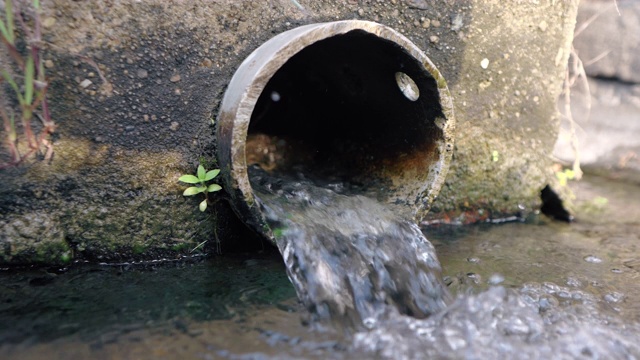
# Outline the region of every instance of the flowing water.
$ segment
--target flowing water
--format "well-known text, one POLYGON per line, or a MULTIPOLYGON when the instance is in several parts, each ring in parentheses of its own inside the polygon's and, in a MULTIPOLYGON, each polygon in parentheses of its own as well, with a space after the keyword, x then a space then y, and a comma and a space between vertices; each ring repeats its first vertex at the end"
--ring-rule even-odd
POLYGON ((347 326, 372 328, 391 309, 401 314, 422 318, 443 310, 451 298, 442 280, 441 268, 432 245, 424 236, 418 226, 394 213, 373 199, 360 195, 348 195, 348 187, 338 183, 321 187, 315 185, 301 176, 296 180, 273 177, 264 171, 254 168, 251 175, 254 191, 258 197, 261 209, 276 237, 276 241, 286 263, 289 276, 303 302, 312 313, 323 319, 328 319, 342 323, 347 326))
POLYGON ((250 254, 186 262, 75 266, 70 269, 29 269, 0 271, 0 359, 149 358, 244 359, 343 358, 454 358, 483 359, 506 358, 572 358, 640 359, 640 192, 637 185, 594 179, 580 182, 575 190, 578 222, 571 224, 553 222, 542 217, 498 225, 486 224, 465 227, 433 226, 423 228, 437 251, 447 292, 437 276, 440 270, 432 247, 414 227, 359 196, 346 197, 339 185, 329 192, 299 180, 278 184, 268 179, 262 183, 261 200, 284 255, 286 267, 277 253, 250 254), (413 275, 394 266, 408 260, 420 279, 410 286, 413 275), (359 219, 361 225, 345 229, 325 219, 332 216, 346 223, 359 219), (380 244, 392 236, 402 240, 406 247, 380 244), (299 218, 314 220, 304 226, 295 224, 299 218), (454 300, 443 309, 449 291, 454 300), (306 239, 311 243, 295 244, 295 239, 306 239), (371 206, 371 214, 356 210, 371 206), (331 208, 329 201, 341 204, 338 208, 331 208), (398 250, 398 259, 388 258, 398 250))

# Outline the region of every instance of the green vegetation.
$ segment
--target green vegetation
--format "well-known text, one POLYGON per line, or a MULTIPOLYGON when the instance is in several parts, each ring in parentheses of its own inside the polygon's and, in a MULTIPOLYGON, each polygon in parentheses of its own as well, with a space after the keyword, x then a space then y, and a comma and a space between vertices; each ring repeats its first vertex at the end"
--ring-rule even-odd
POLYGON ((17 165, 37 151, 43 146, 47 148, 44 158, 48 159, 52 157, 53 147, 48 138, 55 129, 55 124, 51 118, 46 95, 48 84, 45 77, 44 62, 41 52, 42 41, 41 36, 42 25, 40 19, 41 6, 38 0, 34 0, 31 6, 18 8, 19 1, 5 0, 5 14, 4 19, 0 19, 0 41, 4 46, 19 75, 15 75, 10 64, 4 64, 0 71, 0 85, 4 80, 11 87, 19 104, 20 120, 23 136, 19 136, 16 124, 16 115, 9 110, 4 109, 7 104, 0 104, 0 116, 3 122, 4 142, 9 154, 9 160, 0 163, 0 168, 17 165), (24 39, 17 38, 14 21, 20 24, 24 39), (43 125, 35 132, 32 122, 34 117, 38 117, 43 125), (26 151, 21 154, 20 149, 21 141, 26 142, 26 151), (19 51, 24 44, 24 52, 19 51), (20 79, 24 84, 19 84, 20 79))
POLYGON ((207 193, 216 192, 222 189, 221 185, 215 184, 206 185, 206 182, 213 180, 221 171, 217 169, 206 171, 203 165, 199 165, 197 171, 196 176, 188 174, 180 176, 179 181, 190 184, 196 185, 188 188, 183 192, 183 196, 193 196, 200 193, 204 194, 205 198, 199 205, 199 209, 202 213, 206 210, 209 200, 207 193))
POLYGON ((561 186, 566 186, 568 181, 569 180, 573 180, 577 178, 576 173, 574 170, 570 169, 565 169, 562 171, 556 171, 555 175, 559 182, 560 187, 561 186))
POLYGON ((499 152, 497 150, 493 150, 492 153, 492 160, 493 162, 497 162, 499 159, 499 152))

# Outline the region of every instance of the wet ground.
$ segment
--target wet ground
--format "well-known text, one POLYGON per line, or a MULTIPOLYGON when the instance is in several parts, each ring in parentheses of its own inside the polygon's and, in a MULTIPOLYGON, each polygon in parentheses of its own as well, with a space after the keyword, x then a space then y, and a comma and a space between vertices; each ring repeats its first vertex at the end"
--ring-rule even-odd
POLYGON ((424 356, 486 358, 499 354, 533 358, 551 354, 567 358, 640 358, 640 198, 640 185, 610 181, 602 178, 588 178, 570 185, 576 197, 577 221, 571 224, 553 222, 541 216, 522 222, 462 227, 440 226, 425 229, 427 236, 435 245, 450 289, 461 297, 448 311, 421 321, 401 316, 387 323, 388 327, 350 335, 327 326, 309 325, 309 314, 299 305, 278 252, 230 256, 176 263, 133 265, 102 265, 80 266, 69 269, 37 269, 0 272, 0 358, 15 359, 153 358, 250 359, 275 358, 419 358, 424 356))

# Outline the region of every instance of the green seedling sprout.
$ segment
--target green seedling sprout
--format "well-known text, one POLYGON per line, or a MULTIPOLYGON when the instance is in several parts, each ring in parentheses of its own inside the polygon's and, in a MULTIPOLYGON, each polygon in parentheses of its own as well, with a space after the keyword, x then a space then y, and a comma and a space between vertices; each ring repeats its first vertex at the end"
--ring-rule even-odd
POLYGON ((217 169, 206 171, 203 165, 199 165, 195 176, 190 174, 182 175, 179 179, 179 181, 190 184, 196 185, 189 187, 183 192, 183 196, 193 196, 203 192, 205 198, 199 205, 199 209, 202 213, 206 210, 208 203, 208 193, 220 191, 223 188, 217 184, 213 184, 207 185, 206 182, 213 180, 221 171, 217 169))

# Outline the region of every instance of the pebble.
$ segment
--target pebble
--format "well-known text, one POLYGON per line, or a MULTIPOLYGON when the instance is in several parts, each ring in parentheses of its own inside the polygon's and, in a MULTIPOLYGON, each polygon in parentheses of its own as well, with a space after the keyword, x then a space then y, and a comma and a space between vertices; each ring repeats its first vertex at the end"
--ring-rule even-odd
POLYGON ((173 131, 177 131, 177 128, 178 130, 180 124, 178 122, 174 121, 170 123, 170 129, 173 131))
POLYGON ((42 23, 43 27, 48 28, 50 28, 54 26, 56 22, 56 19, 53 17, 46 17, 42 23))
POLYGON ((438 20, 432 20, 431 23, 431 25, 435 27, 439 27, 441 26, 441 22, 438 20))
POLYGON ((148 74, 147 70, 143 69, 138 69, 136 73, 137 77, 143 79, 148 77, 148 74))
POLYGON ((463 26, 463 16, 460 14, 453 14, 451 18, 451 30, 455 31, 459 31, 463 26))
POLYGON ((207 58, 206 58, 202 61, 201 65, 204 67, 211 67, 213 64, 211 60, 207 58))
POLYGON ((84 79, 79 85, 84 89, 85 89, 91 85, 92 85, 92 81, 88 79, 84 79))
POLYGON ((487 69, 489 65, 489 59, 485 58, 480 62, 480 64, 483 69, 487 69))
POLYGON ((541 31, 545 32, 548 27, 548 26, 547 22, 543 20, 543 22, 542 20, 538 26, 541 31))
POLYGON ((431 35, 429 39, 431 43, 437 44, 439 41, 439 37, 434 35, 431 35))
POLYGON ((428 3, 424 0, 407 0, 407 4, 410 8, 414 8, 422 10, 426 10, 430 8, 429 7, 428 3))
POLYGON ((170 78, 170 81, 174 83, 179 81, 181 80, 181 76, 178 74, 174 75, 170 78))

